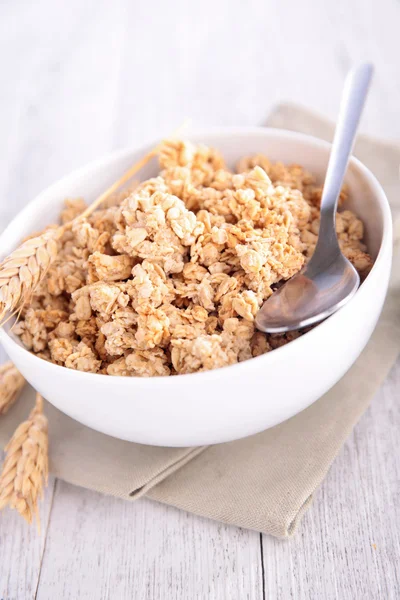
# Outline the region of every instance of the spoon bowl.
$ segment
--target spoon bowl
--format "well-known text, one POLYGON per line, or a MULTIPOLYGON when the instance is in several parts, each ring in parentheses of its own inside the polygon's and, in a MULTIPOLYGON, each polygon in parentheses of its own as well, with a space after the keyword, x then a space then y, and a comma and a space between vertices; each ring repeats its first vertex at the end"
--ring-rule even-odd
POLYGON ((320 260, 312 260, 304 270, 292 278, 271 296, 256 316, 256 325, 259 330, 274 333, 280 333, 314 325, 334 313, 353 297, 359 286, 360 282, 359 274, 350 262, 339 251, 329 264, 320 260))

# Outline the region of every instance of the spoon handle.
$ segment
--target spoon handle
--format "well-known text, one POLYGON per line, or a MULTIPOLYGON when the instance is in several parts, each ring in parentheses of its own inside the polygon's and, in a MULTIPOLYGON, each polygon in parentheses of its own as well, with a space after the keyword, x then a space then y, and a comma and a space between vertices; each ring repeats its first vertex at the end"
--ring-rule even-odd
POLYGON ((335 219, 339 195, 353 146, 358 126, 373 73, 373 66, 367 62, 352 69, 347 77, 343 91, 340 109, 326 175, 321 202, 321 217, 320 230, 317 247, 315 253, 316 255, 319 243, 323 244, 325 248, 328 243, 336 247, 338 246, 335 228, 335 219))

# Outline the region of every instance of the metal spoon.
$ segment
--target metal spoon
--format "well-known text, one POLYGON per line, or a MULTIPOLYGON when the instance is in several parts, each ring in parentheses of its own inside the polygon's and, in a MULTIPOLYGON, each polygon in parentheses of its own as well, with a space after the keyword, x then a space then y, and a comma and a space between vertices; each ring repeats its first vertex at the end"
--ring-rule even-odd
POLYGON ((360 281, 357 271, 341 252, 336 234, 335 221, 338 199, 342 185, 373 71, 372 64, 362 64, 351 71, 347 77, 343 92, 341 105, 325 181, 321 202, 321 214, 319 234, 314 254, 303 271, 293 277, 272 295, 263 305, 256 316, 255 323, 259 330, 272 333, 286 332, 306 327, 319 322, 332 314, 348 302, 358 289, 360 281))

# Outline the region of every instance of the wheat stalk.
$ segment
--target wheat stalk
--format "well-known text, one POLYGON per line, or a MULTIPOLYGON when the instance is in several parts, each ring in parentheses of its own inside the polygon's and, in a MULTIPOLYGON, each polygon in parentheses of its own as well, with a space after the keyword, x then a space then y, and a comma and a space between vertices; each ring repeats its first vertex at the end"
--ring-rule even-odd
MULTIPOLYGON (((76 218, 76 220, 85 218, 91 214, 102 203, 113 193, 118 190, 119 187, 128 181, 144 166, 154 157, 158 154, 164 143, 164 139, 159 143, 136 163, 131 167, 115 182, 92 203, 89 206, 83 213, 76 218)), ((190 120, 185 118, 184 122, 166 139, 173 139, 177 137, 190 125, 190 120)))
POLYGON ((18 397, 26 382, 23 377, 11 361, 9 361, 0 366, 0 415, 5 414, 14 403, 18 397))
POLYGON ((131 167, 115 182, 93 202, 75 219, 78 220, 86 218, 96 210, 100 204, 104 202, 111 194, 117 191, 119 187, 128 181, 157 154, 161 144, 160 144, 147 153, 146 155, 131 167))
POLYGON ((37 393, 35 406, 29 416, 28 420, 19 425, 5 449, 6 455, 0 479, 0 509, 7 506, 18 511, 29 524, 35 516, 39 527, 38 500, 43 494, 43 483, 47 486, 48 470, 48 421, 43 412, 43 398, 37 393))

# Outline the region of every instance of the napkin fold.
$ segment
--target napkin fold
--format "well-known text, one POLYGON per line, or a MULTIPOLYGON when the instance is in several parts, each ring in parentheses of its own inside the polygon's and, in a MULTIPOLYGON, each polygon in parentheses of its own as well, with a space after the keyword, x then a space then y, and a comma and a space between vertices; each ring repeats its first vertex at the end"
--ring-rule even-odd
MULTIPOLYGON (((45 409, 49 419, 50 443, 50 470, 56 476, 73 484, 129 500, 144 496, 213 519, 280 537, 289 537, 294 531, 347 437, 390 370, 400 351, 400 223, 397 219, 395 223, 395 245, 392 276, 388 294, 381 317, 369 343, 354 365, 336 386, 306 410, 278 426, 245 439, 213 446, 192 448, 159 448, 121 441, 94 431, 69 418, 48 403, 45 409)), ((359 135, 354 154, 371 169, 385 188, 395 217, 400 213, 399 174, 400 146, 359 135)), ((328 140, 332 139, 334 125, 314 113, 294 105, 280 105, 272 114, 266 125, 304 132, 328 140)), ((27 387, 16 404, 0 421, 0 443, 4 445, 17 425, 26 418, 33 403, 33 389, 27 387)))

